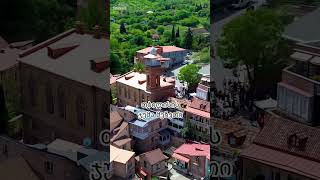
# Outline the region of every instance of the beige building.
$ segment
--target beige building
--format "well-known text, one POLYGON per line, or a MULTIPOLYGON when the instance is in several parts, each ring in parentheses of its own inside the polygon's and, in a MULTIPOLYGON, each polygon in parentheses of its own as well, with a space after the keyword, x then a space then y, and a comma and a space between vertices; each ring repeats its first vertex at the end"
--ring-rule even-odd
POLYGON ((145 180, 150 180, 154 176, 164 176, 166 177, 168 172, 168 168, 166 160, 168 159, 168 157, 164 155, 160 149, 154 149, 156 150, 149 151, 142 154, 136 157, 136 168, 137 173, 140 177, 141 178, 145 180))
POLYGON ((195 133, 195 139, 201 141, 208 142, 210 133, 210 102, 194 97, 191 101, 190 105, 186 108, 184 109, 186 116, 186 120, 190 120, 192 126, 195 133))
POLYGON ((98 138, 100 132, 108 126, 107 119, 110 110, 107 106, 109 102, 109 88, 106 76, 109 72, 106 52, 108 41, 106 37, 96 29, 92 32, 83 32, 79 26, 77 29, 72 29, 56 36, 29 49, 20 54, 19 59, 21 84, 22 88, 22 106, 24 118, 24 141, 31 144, 42 143, 47 144, 57 138, 59 138, 82 145, 85 139, 96 149, 99 145, 98 138))
POLYGON ((110 148, 110 162, 112 163, 113 167, 113 178, 117 177, 121 178, 125 180, 129 180, 134 179, 135 171, 135 153, 131 151, 124 150, 111 145, 110 148))

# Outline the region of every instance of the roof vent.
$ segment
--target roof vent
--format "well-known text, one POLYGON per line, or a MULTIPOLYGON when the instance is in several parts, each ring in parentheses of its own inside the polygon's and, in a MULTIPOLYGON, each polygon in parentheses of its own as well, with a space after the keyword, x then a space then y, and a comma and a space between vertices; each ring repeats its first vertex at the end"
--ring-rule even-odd
POLYGON ((5 53, 5 49, 0 49, 0 53, 5 53))
POLYGON ((125 80, 129 80, 130 79, 135 76, 133 75, 127 75, 126 77, 125 75, 125 80))
POLYGON ((47 46, 48 56, 54 59, 56 59, 61 56, 65 54, 75 48, 79 46, 79 44, 73 43, 71 44, 62 44, 52 45, 48 47, 47 46))
POLYGON ((107 69, 108 65, 108 61, 104 58, 100 58, 102 59, 90 60, 91 67, 91 71, 92 70, 95 72, 99 73, 107 69))
POLYGON ((138 82, 140 85, 146 82, 146 80, 138 80, 138 82))

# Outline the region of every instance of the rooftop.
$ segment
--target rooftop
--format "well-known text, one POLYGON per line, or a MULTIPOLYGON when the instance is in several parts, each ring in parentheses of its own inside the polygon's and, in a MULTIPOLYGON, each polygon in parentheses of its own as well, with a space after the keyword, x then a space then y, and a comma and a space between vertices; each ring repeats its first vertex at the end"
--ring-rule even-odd
MULTIPOLYGON (((104 59, 107 63, 108 40, 104 37, 97 39, 91 34, 79 34, 73 29, 71 29, 31 48, 21 53, 19 61, 21 62, 47 71, 87 85, 96 87, 107 90, 109 86, 105 86, 108 79, 105 77, 109 70, 105 69, 101 72, 96 72, 91 69, 92 65, 92 60, 104 59), (53 58, 49 56, 50 54, 50 49, 55 51, 59 56, 53 58)), ((97 68, 101 65, 98 61, 96 64, 97 68)))
POLYGON ((233 153, 237 150, 241 150, 246 148, 252 144, 256 136, 260 131, 260 129, 259 128, 250 126, 243 122, 248 120, 238 117, 237 118, 230 120, 226 121, 224 120, 220 120, 214 121, 214 127, 221 132, 222 136, 222 140, 221 143, 218 148, 220 152, 223 152, 227 154, 233 155, 233 153), (235 146, 229 144, 228 137, 229 134, 233 133, 235 137, 236 136, 246 136, 245 140, 240 144, 235 146), (245 133, 241 135, 240 134, 240 133, 245 133))
MULTIPOLYGON (((141 127, 145 127, 148 123, 157 119, 160 119, 154 115, 156 114, 152 114, 155 116, 147 116, 147 117, 143 119, 137 118, 129 122, 131 124, 141 127)), ((136 107, 131 106, 127 106, 123 108, 124 110, 134 113, 138 117, 140 113, 146 113, 148 112, 152 113, 151 111, 136 107)))
MULTIPOLYGON (((184 51, 187 50, 179 47, 173 46, 159 46, 163 48, 163 53, 167 53, 180 51, 184 51)), ((149 47, 142 49, 136 52, 140 53, 147 54, 151 52, 152 48, 155 48, 153 47, 149 47)))
MULTIPOLYGON (((169 158, 168 157, 164 155, 162 151, 159 149, 154 149, 156 150, 149 151, 139 155, 139 157, 146 156, 145 157, 148 163, 150 163, 152 165, 156 164, 165 160, 169 158)), ((141 158, 137 158, 139 159, 141 158)))
POLYGON ((261 146, 265 146, 275 150, 281 151, 287 153, 289 153, 293 155, 302 157, 307 159, 311 159, 320 163, 320 141, 319 143, 320 135, 320 129, 318 128, 312 127, 296 122, 276 116, 271 116, 265 120, 263 129, 262 130, 255 140, 254 143, 261 146), (296 148, 292 148, 288 147, 288 137, 291 135, 302 132, 308 137, 306 145, 304 151, 296 148))
POLYGON ((203 100, 196 97, 193 97, 190 104, 185 110, 187 112, 198 115, 203 117, 210 118, 210 102, 208 101, 203 100))
POLYGON ((284 36, 290 39, 301 42, 305 42, 317 40, 320 40, 320 34, 318 33, 320 30, 320 25, 319 21, 320 17, 320 8, 319 8, 298 19, 289 25, 285 28, 284 36))
POLYGON ((7 47, 8 48, 4 48, 0 49, 0 71, 6 70, 18 64, 18 62, 17 60, 19 53, 22 51, 18 49, 14 49, 7 47))
POLYGON ((174 153, 182 155, 197 156, 206 156, 207 159, 210 159, 210 145, 208 144, 204 144, 190 143, 186 143, 182 145, 175 150, 174 153))
MULTIPOLYGON (((144 91, 149 92, 146 90, 147 84, 146 79, 147 79, 145 73, 134 72, 130 72, 124 75, 120 78, 116 80, 117 83, 121 83, 126 85, 129 86, 133 87, 137 89, 140 89, 144 91)), ((161 77, 160 86, 161 88, 166 87, 174 87, 175 83, 175 81, 171 78, 165 77, 161 77), (163 79, 165 78, 165 80, 163 79)))
POLYGON ((111 163, 112 161, 120 163, 125 164, 133 157, 135 153, 131 151, 129 151, 122 149, 116 147, 112 145, 110 145, 110 159, 111 163))

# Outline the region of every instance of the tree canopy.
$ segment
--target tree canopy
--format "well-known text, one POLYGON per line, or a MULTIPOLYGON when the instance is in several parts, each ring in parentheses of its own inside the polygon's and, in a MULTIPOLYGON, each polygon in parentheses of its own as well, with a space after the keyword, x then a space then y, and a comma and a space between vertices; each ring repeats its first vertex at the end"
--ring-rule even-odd
POLYGON ((188 89, 195 87, 199 83, 201 76, 202 75, 198 74, 199 70, 200 70, 200 66, 199 66, 195 64, 189 64, 183 67, 182 67, 178 75, 178 79, 187 83, 188 87, 188 89))
MULTIPOLYGON (((284 30, 284 26, 282 22, 279 14, 271 10, 265 9, 261 9, 256 11, 249 11, 233 20, 224 27, 222 35, 218 41, 218 56, 225 60, 230 60, 234 66, 241 64, 246 66, 250 86, 253 92, 258 78, 263 76, 257 74, 259 72, 263 72, 268 73, 268 79, 271 71, 275 74, 285 65, 285 60, 288 54, 288 48, 287 43, 282 36, 284 30)), ((268 80, 274 81, 274 79, 270 79, 268 80)))

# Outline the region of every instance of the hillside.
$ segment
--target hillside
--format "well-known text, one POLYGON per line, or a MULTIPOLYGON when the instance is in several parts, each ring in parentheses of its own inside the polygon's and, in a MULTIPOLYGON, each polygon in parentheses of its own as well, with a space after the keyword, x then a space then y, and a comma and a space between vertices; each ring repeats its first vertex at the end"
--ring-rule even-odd
MULTIPOLYGON (((112 73, 123 73, 128 71, 131 69, 133 62, 133 58, 135 51, 151 45, 174 45, 186 48, 185 37, 189 28, 195 30, 199 28, 209 30, 210 25, 209 20, 210 11, 209 2, 206 0, 152 0, 111 0, 111 29, 111 69, 112 73)), ((199 35, 194 33, 191 48, 187 48, 194 51, 205 52, 209 52, 202 49, 209 47, 209 38, 201 34, 199 35)))

